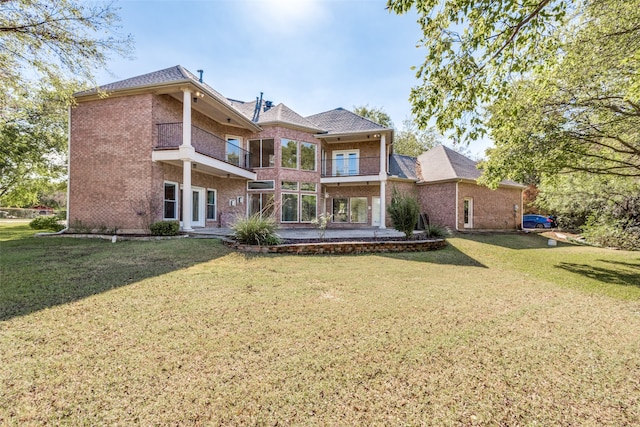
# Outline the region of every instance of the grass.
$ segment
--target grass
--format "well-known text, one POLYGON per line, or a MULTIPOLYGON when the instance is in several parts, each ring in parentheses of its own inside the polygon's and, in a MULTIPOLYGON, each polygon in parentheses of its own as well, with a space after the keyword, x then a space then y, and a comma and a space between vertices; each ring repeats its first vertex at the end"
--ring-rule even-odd
POLYGON ((640 412, 640 253, 567 245, 548 247, 544 238, 533 235, 466 235, 453 237, 445 250, 424 253, 322 257, 246 255, 229 251, 214 240, 190 239, 144 242, 117 242, 60 238, 34 238, 26 225, 0 225, 0 385, 0 425, 131 425, 541 425, 639 425, 640 412))

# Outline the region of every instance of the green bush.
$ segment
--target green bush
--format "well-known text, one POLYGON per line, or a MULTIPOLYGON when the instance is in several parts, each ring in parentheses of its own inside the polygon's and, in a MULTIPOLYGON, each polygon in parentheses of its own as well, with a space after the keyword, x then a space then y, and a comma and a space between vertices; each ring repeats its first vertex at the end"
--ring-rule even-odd
POLYGON ((52 230, 56 232, 63 230, 65 226, 59 223, 57 216, 38 216, 32 220, 29 224, 30 228, 38 230, 52 230))
POLYGON ((175 236, 179 234, 179 223, 176 221, 160 221, 153 223, 150 227, 151 234, 157 236, 175 236))
POLYGON ((623 228, 618 224, 612 223, 608 224, 598 223, 594 223, 590 221, 587 225, 583 227, 583 231, 582 236, 591 244, 603 247, 613 247, 625 250, 640 250, 640 227, 633 227, 623 228))
POLYGON ((242 244, 257 245, 276 245, 282 242, 276 233, 277 224, 273 217, 261 217, 258 213, 245 218, 241 218, 236 221, 232 227, 236 240, 242 244))
POLYGON ((416 227, 418 221, 420 208, 417 199, 414 197, 400 193, 394 187, 392 194, 391 202, 387 207, 387 211, 394 227, 398 231, 404 232, 407 239, 411 237, 416 227))
POLYGON ((424 231, 426 236, 428 237, 435 238, 444 238, 448 236, 450 231, 446 228, 442 226, 433 224, 427 224, 425 227, 424 231))

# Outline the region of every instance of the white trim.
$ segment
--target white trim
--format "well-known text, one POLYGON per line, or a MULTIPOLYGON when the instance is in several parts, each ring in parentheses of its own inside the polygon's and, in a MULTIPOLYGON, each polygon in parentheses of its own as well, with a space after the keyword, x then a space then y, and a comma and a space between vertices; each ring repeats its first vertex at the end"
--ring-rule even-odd
POLYGON ((66 227, 68 228, 70 224, 70 200, 71 178, 71 106, 68 107, 68 112, 67 137, 68 141, 67 162, 67 173, 68 177, 67 192, 67 203, 66 208, 67 216, 65 220, 66 227))
POLYGON ((464 222, 464 206, 467 201, 468 203, 468 222, 463 223, 463 227, 466 229, 472 229, 473 227, 473 208, 474 210, 473 202, 473 198, 469 197, 465 197, 463 200, 463 220, 464 222))
POLYGON ((280 167, 283 169, 295 170, 299 170, 300 160, 300 141, 294 139, 284 138, 280 138, 280 167), (284 147, 283 141, 291 142, 295 142, 296 144, 296 163, 295 167, 285 167, 283 164, 283 145, 284 147))
POLYGON ((225 160, 229 162, 228 158, 229 154, 228 150, 228 146, 230 142, 229 140, 239 140, 239 144, 236 146, 240 149, 238 163, 239 166, 247 166, 245 164, 246 160, 244 154, 244 149, 246 151, 244 147, 244 141, 243 137, 236 135, 229 134, 225 134, 225 160))
POLYGON ((312 223, 313 221, 314 220, 304 221, 302 218, 302 212, 303 200, 302 202, 303 197, 314 197, 315 199, 315 211, 314 218, 317 219, 318 217, 318 197, 317 193, 303 193, 299 194, 299 211, 300 209, 299 216, 299 222, 302 223, 312 223))
POLYGON ((205 202, 205 221, 217 221, 218 217, 217 213, 218 201, 217 189, 207 188, 206 187, 205 202), (214 194, 214 218, 209 218, 208 215, 208 206, 209 208, 208 196, 209 192, 213 192, 214 194))
POLYGON ((300 221, 300 194, 298 193, 286 192, 282 192, 280 193, 281 197, 281 209, 280 222, 283 223, 299 223, 300 221), (292 195, 296 196, 297 200, 296 215, 296 220, 292 221, 285 221, 283 217, 284 213, 284 201, 283 199, 285 195, 292 195))
POLYGON ((180 185, 178 182, 168 181, 164 180, 162 190, 163 195, 162 214, 163 220, 168 221, 179 221, 180 203, 180 185), (170 184, 175 186, 175 198, 174 217, 172 218, 165 217, 165 203, 168 199, 165 199, 165 184, 170 184))
POLYGON ((459 200, 459 191, 458 187, 459 181, 456 181, 455 186, 455 210, 454 208, 455 214, 455 228, 457 232, 459 229, 459 204, 458 206, 459 200))
POLYGON ((371 207, 372 216, 371 221, 371 225, 375 227, 380 227, 382 223, 381 220, 381 197, 377 196, 372 196, 371 207), (378 220, 376 224, 375 218, 376 220, 376 211, 378 212, 378 220), (377 202, 378 207, 377 211, 376 208, 376 204, 375 202, 377 198, 378 204, 377 202))
MULTIPOLYGON (((348 177, 359 176, 360 156, 360 149, 351 149, 349 150, 335 150, 331 152, 332 160, 332 177, 348 177), (354 174, 349 173, 352 171, 347 170, 348 173, 343 175, 338 175, 338 162, 337 155, 343 155, 344 157, 342 158, 343 166, 345 161, 347 162, 347 169, 349 165, 349 154, 356 154, 356 169, 354 174)), ((339 168, 342 170, 345 168, 339 168)))
POLYGON ((302 141, 298 141, 298 149, 299 153, 298 158, 298 168, 300 171, 311 172, 318 172, 318 144, 310 142, 302 141), (302 169, 302 148, 303 144, 311 145, 314 149, 314 168, 310 170, 308 169, 302 169))

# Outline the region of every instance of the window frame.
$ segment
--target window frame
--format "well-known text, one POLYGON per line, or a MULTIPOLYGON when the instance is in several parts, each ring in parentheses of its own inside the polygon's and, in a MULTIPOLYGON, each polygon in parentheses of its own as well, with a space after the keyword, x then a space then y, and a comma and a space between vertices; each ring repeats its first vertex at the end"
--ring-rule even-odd
POLYGON ((227 134, 225 137, 226 144, 225 145, 225 160, 227 163, 234 164, 233 162, 229 161, 229 144, 233 145, 239 149, 238 156, 238 162, 237 166, 243 167, 245 162, 243 152, 244 148, 243 147, 244 141, 242 137, 237 135, 227 134), (236 140, 240 142, 237 146, 229 141, 231 140, 236 140))
POLYGON ((275 190, 275 180, 256 180, 252 181, 247 181, 247 191, 267 191, 271 190, 271 191, 275 190), (269 181, 272 185, 271 187, 259 188, 251 188, 250 189, 249 184, 254 183, 269 183, 269 181))
POLYGON ((298 154, 299 162, 299 170, 304 171, 313 172, 317 172, 317 144, 303 141, 299 141, 299 149, 298 147, 299 155, 298 154), (302 152, 303 146, 313 147, 313 169, 307 169, 303 168, 303 164, 302 160, 303 154, 302 152))
POLYGON ((281 144, 280 142, 281 147, 280 164, 281 167, 287 169, 295 169, 295 170, 299 169, 299 141, 291 139, 285 138, 281 138, 281 144), (290 165, 285 166, 284 161, 284 151, 285 141, 287 146, 291 142, 295 143, 296 152, 295 153, 295 166, 288 166, 290 165))
POLYGON ((280 217, 281 219, 281 223, 296 223, 300 222, 300 193, 282 192, 281 195, 281 209, 280 207, 281 213, 280 217), (285 200, 284 200, 286 196, 294 196, 296 199, 295 205, 296 205, 294 210, 296 218, 293 220, 284 220, 285 208, 284 210, 285 204, 285 200))
POLYGON ((217 219, 217 201, 218 199, 217 194, 217 190, 215 189, 207 188, 206 191, 205 215, 205 221, 208 220, 216 221, 217 219), (214 202, 213 204, 209 203, 209 193, 213 193, 214 197, 214 202), (213 218, 209 218, 209 210, 210 206, 213 206, 213 218))
POLYGON ((180 184, 176 182, 164 180, 163 185, 163 220, 168 221, 174 221, 179 220, 180 190, 180 184), (171 202, 175 204, 173 209, 174 217, 166 217, 166 202, 171 202), (174 193, 175 199, 166 199, 166 189, 167 185, 172 185, 174 188, 174 193))
POLYGON ((250 166, 253 168, 258 168, 262 169, 275 167, 275 138, 261 138, 257 139, 248 139, 248 151, 250 156, 256 154, 251 152, 251 146, 252 142, 258 142, 258 166, 253 166, 251 158, 250 161, 250 166), (272 147, 273 152, 267 160, 267 165, 265 165, 264 152, 264 141, 271 141, 272 147))
POLYGON ((314 193, 301 193, 299 200, 300 209, 299 216, 299 223, 311 223, 317 219, 318 211, 318 204, 317 206, 318 199, 318 195, 314 193), (303 219, 304 215, 304 198, 314 197, 314 213, 311 219, 305 220, 303 219))
POLYGON ((331 152, 332 160, 332 168, 333 176, 359 176, 360 158, 360 149, 350 149, 348 150, 335 150, 331 152), (356 168, 354 174, 351 174, 349 168, 349 154, 355 154, 355 164, 356 168), (342 160, 344 166, 346 160, 347 172, 346 174, 338 173, 339 169, 342 171, 345 168, 339 168, 338 167, 338 155, 342 155, 344 156, 342 160))

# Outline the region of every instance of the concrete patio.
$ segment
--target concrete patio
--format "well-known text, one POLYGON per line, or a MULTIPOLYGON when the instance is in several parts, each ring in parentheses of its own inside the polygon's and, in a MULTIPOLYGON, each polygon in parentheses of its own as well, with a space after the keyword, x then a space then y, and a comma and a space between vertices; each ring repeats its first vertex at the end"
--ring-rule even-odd
MULTIPOLYGON (((370 228, 346 229, 334 229, 328 228, 325 232, 325 238, 328 239, 338 238, 343 239, 355 238, 398 237, 404 237, 404 233, 398 231, 390 228, 386 229, 380 229, 375 226, 370 228)), ((277 230, 277 234, 284 239, 313 239, 321 237, 317 228, 285 228, 277 230)), ((233 230, 229 228, 200 228, 188 233, 190 236, 198 238, 218 238, 232 235, 233 230)))

